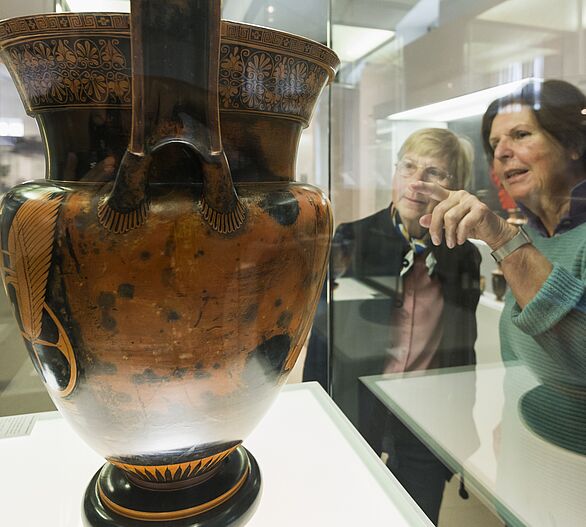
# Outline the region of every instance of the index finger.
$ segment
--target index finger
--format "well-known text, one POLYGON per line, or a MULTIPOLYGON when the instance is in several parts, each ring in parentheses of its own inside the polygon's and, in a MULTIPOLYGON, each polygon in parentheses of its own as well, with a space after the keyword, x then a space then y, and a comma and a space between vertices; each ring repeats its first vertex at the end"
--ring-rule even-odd
POLYGON ((442 201, 446 199, 450 196, 451 192, 447 189, 443 187, 436 183, 427 182, 421 181, 416 181, 409 184, 409 189, 412 191, 427 195, 428 196, 437 201, 442 201))

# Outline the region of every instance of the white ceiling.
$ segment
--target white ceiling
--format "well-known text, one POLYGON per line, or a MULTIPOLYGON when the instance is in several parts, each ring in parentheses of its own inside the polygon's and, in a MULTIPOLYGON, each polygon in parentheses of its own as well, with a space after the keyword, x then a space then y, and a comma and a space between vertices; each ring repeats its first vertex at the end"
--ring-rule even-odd
MULTIPOLYGON (((315 40, 325 42, 327 38, 327 23, 329 0, 222 0, 222 14, 223 18, 276 28, 305 36, 315 40)), ((65 0, 71 11, 116 11, 129 12, 129 0, 65 0)))
POLYGON ((576 31, 582 22, 580 17, 581 1, 564 1, 552 2, 552 0, 508 0, 497 5, 481 14, 477 19, 506 24, 515 24, 521 26, 562 31, 576 31))
MULTIPOLYGON (((458 13, 469 18, 509 24, 516 24, 551 30, 573 31, 580 23, 580 0, 479 0, 331 0, 332 23, 390 30, 395 30, 400 21, 417 5, 438 3, 443 14, 458 13)), ((225 18, 278 27, 286 27, 289 31, 305 35, 310 32, 319 39, 329 12, 330 0, 223 0, 223 14, 225 18)), ((55 0, 1 0, 0 5, 0 18, 52 11, 55 0)), ((90 11, 128 11, 129 0, 65 0, 73 10, 90 11)))
POLYGON ((66 0, 71 11, 96 11, 96 10, 104 12, 129 12, 129 0, 66 0))

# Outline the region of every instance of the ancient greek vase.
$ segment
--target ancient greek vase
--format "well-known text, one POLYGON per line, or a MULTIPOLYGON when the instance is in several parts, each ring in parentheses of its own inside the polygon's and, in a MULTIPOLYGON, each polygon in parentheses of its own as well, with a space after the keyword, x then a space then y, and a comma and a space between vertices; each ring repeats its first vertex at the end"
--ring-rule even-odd
POLYGON ((320 92, 334 74, 339 62, 331 50, 307 39, 264 28, 220 20, 219 1, 175 0, 161 4, 153 0, 132 0, 130 14, 50 14, 13 19, 0 22, 0 51, 29 113, 36 118, 46 147, 47 177, 15 187, 2 199, 0 224, 2 277, 30 355, 57 408, 82 438, 108 461, 88 485, 83 508, 85 525, 229 525, 242 523, 252 513, 260 487, 260 473, 253 456, 240 445, 273 401, 296 360, 309 329, 325 273, 332 223, 328 201, 319 189, 294 182, 296 151, 302 128, 307 125, 320 92))
POLYGON ((493 270, 491 274, 492 286, 493 291, 497 300, 502 302, 506 293, 507 283, 504 274, 500 268, 498 268, 493 270))

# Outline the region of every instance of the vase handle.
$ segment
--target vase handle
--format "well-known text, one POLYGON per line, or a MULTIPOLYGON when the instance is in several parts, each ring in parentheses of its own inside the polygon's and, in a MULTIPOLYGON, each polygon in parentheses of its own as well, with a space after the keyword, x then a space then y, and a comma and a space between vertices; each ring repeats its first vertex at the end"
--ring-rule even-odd
POLYGON ((131 0, 132 100, 132 129, 129 147, 122 159, 111 193, 101 201, 98 207, 98 214, 101 224, 110 231, 121 233, 140 226, 146 219, 149 207, 148 178, 151 155, 158 149, 171 143, 181 143, 192 149, 201 161, 203 179, 202 214, 213 229, 221 233, 234 232, 244 223, 246 211, 236 192, 221 139, 218 99, 218 78, 220 33, 220 0, 170 0, 163 5, 159 0, 131 0))

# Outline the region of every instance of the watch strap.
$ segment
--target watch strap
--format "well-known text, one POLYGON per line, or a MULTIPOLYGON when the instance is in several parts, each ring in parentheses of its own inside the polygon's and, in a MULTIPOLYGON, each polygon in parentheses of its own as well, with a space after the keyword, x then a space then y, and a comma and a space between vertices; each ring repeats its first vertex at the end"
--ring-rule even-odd
POLYGON ((505 258, 513 252, 523 246, 527 244, 531 244, 532 242, 531 238, 521 225, 518 228, 518 232, 513 238, 491 253, 496 262, 499 263, 505 258))

